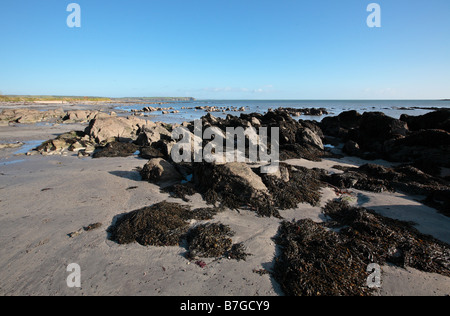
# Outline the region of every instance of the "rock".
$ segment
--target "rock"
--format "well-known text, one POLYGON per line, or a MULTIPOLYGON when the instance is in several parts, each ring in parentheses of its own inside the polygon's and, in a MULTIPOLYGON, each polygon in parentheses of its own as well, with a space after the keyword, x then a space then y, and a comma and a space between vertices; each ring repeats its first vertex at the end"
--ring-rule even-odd
POLYGON ((254 117, 252 117, 250 123, 251 121, 251 125, 254 127, 258 127, 261 126, 261 123, 258 118, 254 117))
POLYGON ((324 151, 324 146, 321 137, 310 129, 309 128, 305 128, 299 132, 296 137, 296 142, 302 144, 309 144, 315 146, 320 149, 324 151))
MULTIPOLYGON (((65 117, 64 118, 65 123, 86 122, 88 121, 88 117, 91 115, 91 111, 88 111, 78 110, 76 111, 68 111, 65 117)), ((98 113, 97 110, 96 113, 98 113)))
POLYGON ((342 138, 346 136, 348 132, 348 130, 352 129, 359 128, 362 116, 356 111, 346 111, 334 117, 326 117, 321 121, 320 126, 323 131, 325 135, 336 137, 340 137, 342 138))
POLYGON ((270 205, 271 198, 268 190, 262 180, 246 163, 233 163, 221 164, 199 163, 193 163, 193 181, 197 189, 203 196, 208 203, 213 204, 220 203, 228 207, 236 209, 249 205, 255 208, 256 212, 263 216, 270 216, 274 215, 279 216, 278 212, 270 205))
POLYGON ((162 139, 162 140, 152 143, 152 145, 151 147, 155 149, 161 153, 165 158, 170 159, 172 150, 176 143, 174 140, 172 140, 162 139))
POLYGON ((24 143, 18 142, 16 143, 0 143, 0 149, 7 149, 14 148, 18 148, 24 145, 24 143))
POLYGON ((284 112, 294 117, 298 117, 302 115, 311 116, 321 116, 327 114, 328 114, 327 110, 323 108, 318 108, 320 109, 314 108, 287 108, 281 107, 276 110, 279 111, 284 112))
POLYGON ((409 162, 422 164, 427 161, 429 166, 434 163, 435 167, 450 167, 450 139, 450 133, 442 130, 422 130, 411 133, 409 136, 391 141, 385 144, 384 149, 384 157, 390 161, 401 162, 409 162))
POLYGON ((204 128, 212 126, 217 127, 225 134, 227 127, 231 127, 235 128, 240 127, 245 128, 252 127, 256 128, 265 127, 268 129, 268 146, 270 146, 271 132, 271 128, 278 128, 279 132, 279 147, 281 160, 301 158, 317 161, 323 156, 329 155, 324 151, 324 147, 322 141, 323 134, 320 128, 316 123, 309 121, 295 121, 287 112, 278 109, 267 113, 263 115, 255 113, 249 114, 241 114, 240 117, 229 115, 224 119, 214 117, 211 115, 207 115, 202 118, 204 128))
POLYGON ((446 109, 442 109, 444 110, 439 110, 431 112, 421 116, 411 116, 403 114, 399 119, 406 122, 408 126, 411 131, 417 131, 427 129, 441 129, 450 132, 450 110, 446 109))
POLYGON ((172 140, 172 134, 164 127, 159 123, 153 125, 147 124, 142 127, 135 143, 140 146, 149 146, 156 142, 160 141, 162 138, 168 140, 172 140))
POLYGON ((421 201, 425 204, 437 209, 438 210, 443 214, 448 217, 450 217, 450 189, 446 189, 442 188, 443 189, 436 190, 430 193, 424 201, 421 201))
POLYGON ((90 121, 93 119, 109 118, 115 112, 112 112, 110 116, 106 113, 101 112, 97 111, 83 110, 76 110, 74 111, 68 111, 66 115, 63 120, 64 120, 64 123, 85 123, 90 121))
POLYGON ((353 156, 357 156, 360 152, 360 146, 355 142, 351 140, 350 140, 346 142, 344 146, 343 151, 348 154, 353 156))
POLYGON ((76 142, 71 145, 70 144, 69 151, 78 151, 84 149, 86 149, 85 145, 81 144, 80 142, 76 141, 76 142))
POLYGON ((362 115, 359 130, 359 136, 352 140, 358 143, 362 150, 371 151, 380 151, 378 150, 373 150, 373 148, 382 143, 397 136, 406 136, 408 133, 408 128, 405 122, 392 118, 380 112, 367 112, 362 115))
POLYGON ((109 117, 107 118, 98 118, 91 120, 89 126, 86 128, 85 133, 98 143, 103 143, 107 142, 114 141, 118 138, 123 141, 136 140, 138 133, 144 125, 148 124, 146 120, 141 119, 134 117, 109 117))
POLYGON ((41 111, 32 109, 20 108, 22 109, 4 109, 0 115, 0 121, 13 121, 19 123, 26 124, 30 124, 40 122, 47 121, 51 119, 60 120, 65 115, 63 109, 58 109, 45 111, 41 111))
POLYGON ((82 149, 83 150, 79 150, 77 156, 78 158, 82 158, 89 157, 90 155, 89 153, 82 149))
POLYGON ((84 132, 74 131, 73 132, 65 133, 59 136, 55 139, 47 141, 40 145, 35 150, 44 155, 48 155, 61 154, 66 150, 67 150, 73 145, 78 142, 84 136, 84 132))
POLYGON ((164 183, 168 182, 181 181, 183 178, 174 166, 165 160, 161 158, 154 158, 149 161, 143 168, 140 173, 143 180, 148 181, 154 183, 164 183))

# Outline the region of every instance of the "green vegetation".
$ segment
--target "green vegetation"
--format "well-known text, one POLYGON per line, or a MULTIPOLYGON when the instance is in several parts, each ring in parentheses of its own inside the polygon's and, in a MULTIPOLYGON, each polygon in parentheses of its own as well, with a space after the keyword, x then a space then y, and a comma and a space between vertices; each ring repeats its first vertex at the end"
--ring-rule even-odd
POLYGON ((47 101, 65 101, 69 102, 82 101, 95 101, 99 102, 104 101, 111 101, 111 98, 97 97, 93 97, 59 96, 32 96, 10 95, 0 95, 0 102, 24 102, 47 101))
POLYGON ((2 95, 0 92, 0 102, 36 102, 55 101, 78 102, 88 101, 99 102, 161 102, 168 102, 191 101, 195 101, 195 99, 190 97, 142 97, 136 98, 132 97, 126 98, 118 98, 96 97, 65 96, 38 96, 16 95, 2 95))

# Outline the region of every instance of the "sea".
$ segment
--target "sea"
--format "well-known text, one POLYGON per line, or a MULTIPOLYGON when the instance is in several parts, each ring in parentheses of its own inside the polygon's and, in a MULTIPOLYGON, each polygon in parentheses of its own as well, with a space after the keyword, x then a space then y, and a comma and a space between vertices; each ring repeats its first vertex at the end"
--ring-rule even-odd
POLYGON ((286 108, 325 108, 329 114, 321 116, 308 116, 304 115, 296 118, 299 119, 320 121, 327 116, 336 116, 343 112, 351 110, 355 110, 362 114, 365 112, 382 112, 391 117, 398 118, 403 114, 414 116, 422 115, 430 112, 438 108, 445 108, 450 109, 450 100, 198 100, 187 102, 176 102, 168 104, 157 105, 153 104, 131 104, 119 106, 115 109, 132 113, 131 110, 141 110, 147 106, 164 108, 171 107, 180 113, 163 114, 160 112, 151 112, 148 119, 168 123, 181 123, 187 121, 193 121, 200 118, 206 114, 205 110, 196 110, 195 107, 212 106, 230 108, 245 108, 245 112, 212 112, 211 114, 217 117, 225 118, 229 114, 238 116, 242 113, 266 113, 269 109, 286 108))

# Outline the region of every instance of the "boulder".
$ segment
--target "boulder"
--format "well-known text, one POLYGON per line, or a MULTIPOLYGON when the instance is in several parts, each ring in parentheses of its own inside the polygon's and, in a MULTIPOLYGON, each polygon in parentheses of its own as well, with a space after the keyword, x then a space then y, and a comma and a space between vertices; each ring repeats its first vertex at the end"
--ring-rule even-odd
POLYGON ((353 156, 357 156, 360 152, 360 146, 355 142, 351 140, 350 140, 346 142, 344 146, 343 151, 348 154, 353 156))
POLYGON ((310 129, 309 128, 305 128, 298 131, 296 139, 296 142, 302 144, 309 144, 315 146, 320 149, 324 151, 324 146, 321 137, 310 129))
POLYGON ((272 207, 270 193, 261 178, 245 163, 240 163, 234 162, 225 164, 195 163, 193 166, 193 181, 199 191, 208 203, 213 204, 220 203, 228 207, 236 209, 247 206, 253 207, 258 214, 265 216, 279 216, 278 212, 272 207))
POLYGON ((362 115, 355 111, 347 111, 343 112, 337 116, 331 117, 326 117, 321 121, 320 126, 323 131, 325 135, 336 137, 341 137, 345 136, 348 132, 348 130, 352 129, 359 128, 361 120, 362 115))
POLYGON ((397 136, 406 136, 408 133, 408 128, 406 123, 400 120, 395 119, 385 115, 384 113, 378 112, 367 112, 362 115, 359 130, 359 139, 351 139, 358 143, 363 150, 371 150, 371 148, 376 143, 383 143, 387 140, 394 138, 397 136))
POLYGON ((141 130, 139 134, 135 143, 140 146, 149 146, 153 143, 160 141, 163 138, 169 140, 173 137, 171 137, 172 134, 164 127, 159 123, 148 122, 148 124, 144 125, 141 130))
POLYGON ((148 181, 154 183, 164 183, 177 181, 181 181, 183 178, 174 166, 167 161, 161 158, 154 158, 149 161, 142 169, 140 173, 143 180, 148 181))
POLYGON ((450 167, 450 133, 442 130, 422 130, 411 133, 409 136, 390 141, 389 146, 385 143, 384 150, 384 157, 390 161, 420 163, 427 162, 427 166, 435 165, 435 167, 450 167))
POLYGON ((143 126, 147 124, 148 121, 134 117, 109 117, 107 118, 98 118, 91 120, 89 125, 84 132, 87 134, 98 143, 105 143, 109 142, 114 141, 118 138, 123 141, 124 140, 136 140, 138 133, 143 126))

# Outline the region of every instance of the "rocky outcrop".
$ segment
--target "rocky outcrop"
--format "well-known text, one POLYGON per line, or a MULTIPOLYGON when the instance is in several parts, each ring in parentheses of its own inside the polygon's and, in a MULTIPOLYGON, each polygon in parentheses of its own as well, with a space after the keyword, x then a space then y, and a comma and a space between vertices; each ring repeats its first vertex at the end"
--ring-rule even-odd
MULTIPOLYGON (((33 150, 43 155, 60 155, 69 152, 83 152, 87 157, 95 151, 95 144, 82 132, 72 131, 74 132, 65 133, 52 140, 47 141, 42 144, 33 150)), ((33 152, 27 153, 32 154, 33 152)))
POLYGON ((284 112, 294 117, 298 117, 303 115, 308 116, 321 116, 329 114, 329 112, 324 108, 291 108, 281 107, 277 109, 277 111, 282 112, 284 112))
POLYGON ((21 109, 4 109, 0 115, 0 121, 6 121, 27 124, 42 122, 52 120, 60 120, 64 117, 65 113, 62 109, 58 109, 45 111, 41 111, 33 109, 19 108, 21 109))
POLYGON ((134 117, 110 117, 108 118, 99 118, 91 120, 89 126, 86 128, 85 133, 95 140, 96 144, 105 143, 119 139, 123 141, 127 140, 128 141, 136 140, 138 136, 139 132, 143 126, 147 124, 148 121, 134 117))
MULTIPOLYGON (((252 169, 245 163, 214 164, 210 163, 196 163, 191 166, 193 177, 192 182, 172 186, 166 190, 174 197, 181 198, 186 201, 186 195, 192 195, 197 192, 210 204, 236 209, 242 208, 251 210, 262 216, 271 217, 269 216, 280 217, 279 210, 296 208, 299 203, 308 203, 312 205, 318 205, 321 196, 320 189, 325 185, 320 180, 323 170, 312 170, 305 168, 295 167, 285 164, 280 165, 278 172, 271 174, 262 174, 259 168, 252 169)), ((176 163, 177 168, 181 167, 176 163)))
POLYGON ((98 111, 82 110, 77 110, 75 111, 68 111, 64 117, 63 119, 64 123, 85 123, 89 122, 94 119, 110 118, 108 117, 112 116, 108 114, 103 112, 98 111))
POLYGON ((450 132, 450 110, 439 110, 420 116, 410 116, 405 114, 400 117, 400 120, 406 122, 408 126, 411 131, 416 131, 430 129, 440 129, 445 131, 450 132))
POLYGON ((354 111, 345 112, 336 117, 328 117, 322 120, 320 126, 326 135, 340 138, 344 144, 344 152, 350 155, 354 155, 366 159, 384 159, 388 161, 410 163, 421 168, 427 172, 434 170, 433 174, 439 174, 439 167, 450 167, 450 135, 446 128, 449 121, 449 111, 442 110, 416 117, 403 115, 400 120, 395 119, 378 112, 360 114, 354 111))
POLYGON ((208 203, 212 204, 221 203, 228 207, 236 209, 250 205, 254 206, 258 208, 257 212, 270 216, 276 214, 270 202, 270 193, 260 177, 245 163, 212 164, 206 163, 195 163, 193 166, 193 180, 197 189, 203 196, 208 203))

